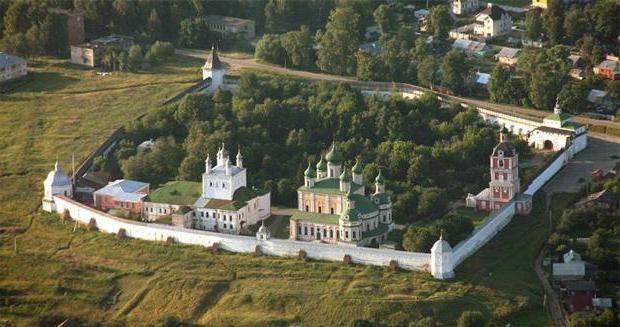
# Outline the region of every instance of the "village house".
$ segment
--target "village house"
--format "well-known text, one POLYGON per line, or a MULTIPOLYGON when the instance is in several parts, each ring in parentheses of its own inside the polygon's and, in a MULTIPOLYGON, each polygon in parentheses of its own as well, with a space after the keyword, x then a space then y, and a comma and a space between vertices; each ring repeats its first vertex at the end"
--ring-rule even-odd
POLYGON ((574 205, 578 208, 590 208, 594 207, 607 209, 612 210, 618 209, 618 195, 610 189, 606 189, 601 191, 590 194, 583 200, 574 205))
POLYGON ((91 42, 79 45, 71 45, 71 63, 84 66, 93 67, 99 66, 101 64, 101 60, 105 52, 105 49, 109 47, 114 47, 124 51, 128 50, 133 44, 133 38, 128 36, 113 34, 108 36, 102 37, 91 41, 91 42))
POLYGON ((124 179, 120 179, 110 183, 102 188, 93 193, 93 202, 95 207, 103 211, 113 210, 126 215, 140 215, 142 211, 143 200, 149 192, 149 184, 142 182, 124 179))
POLYGON ((488 210, 497 210, 510 201, 515 201, 515 210, 517 214, 527 214, 531 211, 532 205, 532 197, 524 194, 520 194, 519 160, 519 156, 514 146, 507 138, 507 130, 503 129, 500 133, 500 143, 496 145, 490 157, 490 172, 491 180, 488 187, 476 195, 468 194, 466 201, 466 206, 477 209, 488 210))
POLYGON ((451 3, 451 10, 453 14, 458 15, 465 15, 477 11, 480 6, 479 0, 453 0, 451 3))
POLYGON ((363 246, 376 246, 387 241, 388 234, 393 230, 394 226, 392 218, 392 204, 390 198, 385 192, 385 181, 380 172, 375 179, 375 192, 367 197, 362 176, 362 166, 358 159, 350 172, 343 165, 343 157, 334 144, 326 155, 324 160, 322 156, 315 169, 310 162, 304 174, 304 185, 298 188, 298 210, 290 219, 290 240, 317 241, 363 246))
POLYGON ((587 97, 587 101, 589 106, 591 110, 597 112, 613 114, 616 110, 618 106, 618 101, 609 96, 607 92, 602 90, 591 89, 587 97))
POLYGON ((500 7, 489 3, 486 8, 475 16, 474 27, 474 34, 486 37, 493 37, 505 35, 511 32, 512 26, 512 19, 510 15, 500 7))
POLYGON ((498 61, 499 63, 513 66, 517 64, 518 58, 520 51, 520 49, 513 48, 507 47, 503 47, 500 51, 500 52, 494 55, 494 59, 498 61))
POLYGON ((26 60, 20 57, 12 55, 2 52, 0 52, 0 82, 3 82, 16 79, 23 76, 27 75, 27 65, 26 60))
POLYGON ((450 39, 458 39, 471 40, 475 38, 474 31, 475 28, 473 23, 471 24, 463 25, 450 30, 448 35, 450 39))
POLYGON ((594 73, 599 76, 607 78, 607 79, 616 80, 620 79, 620 58, 612 55, 607 55, 605 60, 600 63, 595 67, 593 69, 594 73))
POLYGON ((490 51, 490 47, 488 47, 486 43, 462 39, 458 39, 453 42, 452 47, 456 49, 462 49, 466 54, 477 57, 483 57, 487 55, 490 51))
POLYGON ((217 154, 215 167, 208 155, 205 161, 205 171, 202 176, 202 182, 193 182, 181 181, 169 182, 151 193, 144 201, 143 219, 147 221, 156 221, 168 216, 173 216, 172 223, 187 228, 199 229, 231 234, 238 234, 248 227, 254 225, 267 218, 271 215, 270 192, 247 187, 247 172, 243 165, 243 157, 239 151, 236 157, 236 165, 231 164, 228 152, 223 143, 217 154))
POLYGON ((255 30, 255 22, 251 20, 234 17, 225 16, 217 15, 206 15, 204 19, 208 26, 209 30, 217 32, 223 34, 244 36, 245 38, 252 39, 256 37, 255 30))

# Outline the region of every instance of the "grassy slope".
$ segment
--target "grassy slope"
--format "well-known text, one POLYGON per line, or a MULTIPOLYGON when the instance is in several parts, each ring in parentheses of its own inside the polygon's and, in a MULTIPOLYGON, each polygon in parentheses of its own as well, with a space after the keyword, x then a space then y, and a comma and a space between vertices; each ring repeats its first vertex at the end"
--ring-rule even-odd
MULTIPOLYGON (((396 326, 428 315, 450 326, 464 309, 474 309, 512 321, 516 319, 530 325, 549 322, 543 312, 535 312, 530 308, 512 315, 523 298, 531 298, 528 303, 537 303, 538 283, 529 277, 528 255, 520 255, 524 248, 511 246, 506 250, 517 252, 513 260, 499 260, 488 252, 493 246, 488 246, 468 261, 457 273, 458 279, 451 281, 435 281, 429 274, 401 271, 391 272, 385 267, 343 266, 339 263, 317 262, 302 262, 292 259, 223 253, 215 255, 203 248, 177 245, 171 246, 136 240, 116 240, 110 235, 74 229, 70 222, 64 224, 51 215, 35 211, 40 201, 42 180, 51 166, 57 151, 66 167, 72 150, 80 160, 112 130, 123 122, 147 110, 187 86, 187 81, 198 77, 198 63, 184 59, 159 70, 159 74, 121 74, 104 78, 64 64, 38 68, 31 81, 0 98, 0 226, 16 225, 31 226, 26 232, 17 236, 18 254, 13 254, 14 234, 0 234, 0 320, 7 319, 27 327, 42 319, 49 322, 66 316, 93 321, 117 319, 133 324, 153 322, 167 314, 173 314, 185 320, 212 325, 259 325, 298 322, 302 325, 349 325, 356 319, 369 319, 396 326), (517 265, 523 273, 516 277, 521 287, 514 287, 514 280, 494 283, 484 280, 484 270, 491 266, 498 271, 506 271, 517 265)), ((532 218, 508 227, 526 234, 539 227, 532 218)), ((503 233, 493 242, 511 241, 516 237, 511 233, 503 233)))

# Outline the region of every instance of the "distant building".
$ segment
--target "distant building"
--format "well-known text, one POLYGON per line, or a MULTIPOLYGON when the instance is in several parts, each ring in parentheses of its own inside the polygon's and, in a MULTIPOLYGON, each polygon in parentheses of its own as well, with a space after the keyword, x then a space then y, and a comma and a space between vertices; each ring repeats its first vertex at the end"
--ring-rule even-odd
POLYGON ((382 49, 379 43, 380 42, 367 42, 369 43, 364 43, 360 45, 359 49, 362 50, 368 51, 370 54, 375 55, 379 55, 382 51, 382 49))
POLYGON ((516 65, 518 60, 519 52, 520 54, 520 49, 505 47, 503 47, 500 51, 500 52, 495 55, 494 58, 496 60, 500 63, 508 65, 516 65))
POLYGON ((146 150, 149 150, 154 144, 153 140, 151 139, 144 141, 137 146, 137 151, 138 153, 143 152, 146 150))
POLYGON ((494 6, 490 2, 485 9, 476 15, 474 23, 474 34, 486 37, 492 37, 510 34, 512 27, 512 17, 505 10, 498 6, 494 6))
POLYGON ((0 52, 0 83, 18 78, 27 75, 27 63, 23 58, 12 55, 6 53, 0 52))
POLYGON ((474 33, 474 29, 475 29, 473 22, 472 24, 463 25, 450 30, 449 33, 449 38, 452 39, 459 39, 470 40, 474 38, 475 37, 474 33))
POLYGON ((208 26, 211 31, 213 31, 224 34, 229 34, 240 35, 250 39, 256 38, 255 29, 255 22, 251 20, 233 17, 217 15, 207 15, 204 19, 208 26))
POLYGON ((478 86, 486 87, 489 82, 491 75, 487 73, 476 72, 475 75, 475 84, 480 85, 478 86))
POLYGON ((207 90, 207 93, 212 93, 216 88, 224 85, 225 70, 224 66, 220 60, 216 49, 212 46, 211 52, 208 56, 202 68, 202 72, 203 80, 207 80, 210 79, 210 84, 207 90))
POLYGON ((128 50, 133 44, 133 39, 132 37, 113 34, 109 36, 99 38, 94 40, 89 43, 78 45, 71 45, 71 63, 91 67, 95 67, 101 65, 101 60, 105 52, 105 49, 109 47, 114 47, 124 51, 128 50))
POLYGON ((563 301, 568 308, 570 312, 584 311, 591 310, 593 306, 593 300, 596 296, 596 287, 595 282, 586 280, 572 280, 561 283, 563 284, 560 289, 564 297, 564 301, 563 301))
POLYGON ((478 57, 483 57, 487 55, 490 51, 490 47, 488 47, 486 43, 462 39, 458 39, 453 42, 452 47, 454 48, 463 50, 466 54, 471 55, 478 57))
POLYGON ((453 14, 458 15, 463 15, 471 13, 477 11, 480 6, 479 0, 453 0, 451 4, 451 10, 453 14))
POLYGON ((110 183, 102 188, 93 193, 94 206, 99 209, 105 211, 115 209, 124 213, 137 214, 141 214, 143 198, 146 197, 149 192, 149 184, 137 181, 121 179, 110 183))
POLYGON ((488 210, 497 210, 510 201, 515 201, 515 210, 517 214, 527 214, 531 211, 532 205, 532 197, 524 194, 520 194, 519 157, 514 145, 507 140, 507 130, 500 131, 500 143, 496 145, 490 157, 490 172, 491 180, 488 187, 476 195, 468 194, 466 201, 466 206, 477 209, 488 210))
POLYGON ((611 55, 607 55, 605 60, 598 64, 593 70, 596 75, 604 77, 612 80, 616 80, 620 79, 620 58, 611 55))
POLYGON ((602 90, 592 89, 589 93, 587 97, 587 101, 592 110, 597 111, 608 113, 614 113, 618 106, 618 102, 614 99, 609 96, 607 92, 602 90))
POLYGON ((613 210, 618 208, 618 195, 610 189, 606 189, 601 191, 588 195, 585 199, 575 204, 576 207, 581 208, 589 208, 594 207, 608 209, 613 210))
POLYGON ((531 5, 532 7, 536 7, 546 9, 548 8, 548 0, 532 0, 532 4, 531 5))
POLYGON ((344 159, 334 144, 325 157, 326 161, 322 157, 316 165, 316 171, 310 163, 304 174, 304 185, 298 188, 297 192, 298 210, 290 219, 290 239, 308 241, 319 241, 329 243, 337 243, 361 246, 368 245, 378 245, 387 241, 388 234, 395 228, 392 218, 392 204, 390 198, 385 192, 385 181, 380 172, 375 180, 375 192, 367 196, 365 192, 361 163, 357 160, 350 173, 343 165, 344 159))
POLYGON ((61 8, 53 8, 49 11, 63 18, 66 30, 67 36, 67 47, 74 45, 79 45, 85 42, 85 37, 84 12, 79 10, 69 10, 61 8))

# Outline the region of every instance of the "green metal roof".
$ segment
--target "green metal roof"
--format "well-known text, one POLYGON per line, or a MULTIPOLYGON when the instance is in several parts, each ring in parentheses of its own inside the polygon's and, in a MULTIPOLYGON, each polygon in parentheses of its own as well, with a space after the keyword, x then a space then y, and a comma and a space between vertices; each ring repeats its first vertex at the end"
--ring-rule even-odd
POLYGON ((301 211, 297 211, 291 216, 290 220, 300 221, 304 221, 317 223, 324 224, 338 225, 340 216, 336 215, 320 213, 301 211))
MULTIPOLYGON (((337 178, 326 178, 315 182, 314 186, 310 187, 304 186, 299 187, 298 190, 309 192, 319 193, 324 194, 338 194, 345 195, 346 193, 340 191, 340 180, 337 178)), ((351 182, 351 191, 354 192, 361 187, 361 185, 351 182)))
POLYGON ((362 174, 363 170, 362 166, 359 160, 360 159, 356 159, 356 162, 352 169, 353 173, 360 174, 362 174))
POLYGON ((380 170, 378 175, 376 176, 375 181, 377 183, 384 184, 385 182, 385 180, 382 174, 382 171, 380 170))
POLYGON ((583 127, 584 125, 570 121, 571 122, 567 122, 561 127, 564 128, 568 128, 574 130, 578 129, 583 127))
POLYGON ((173 205, 193 205, 197 199, 201 196, 202 189, 202 185, 200 182, 182 181, 173 181, 165 184, 159 188, 151 192, 144 200, 148 202, 172 204, 173 205))
POLYGON ((343 170, 343 171, 340 176, 340 180, 345 182, 349 182, 351 181, 351 177, 348 171, 345 166, 343 170))
POLYGON ((562 122, 571 118, 571 116, 567 114, 563 113, 558 113, 560 114, 554 113, 549 115, 544 118, 546 120, 551 120, 558 121, 562 122))
POLYGON ((316 168, 319 171, 326 171, 327 169, 327 165, 323 158, 323 156, 321 156, 320 161, 317 163, 316 168))
POLYGON ((360 211, 356 208, 348 208, 341 213, 341 216, 343 220, 352 221, 358 221, 360 218, 360 211))
POLYGON ((248 201, 258 196, 268 193, 268 191, 246 187, 242 187, 237 189, 233 195, 233 200, 209 199, 205 206, 205 208, 217 209, 233 211, 236 211, 246 206, 248 201))
POLYGON ((378 209, 372 201, 366 197, 362 195, 358 194, 352 194, 348 197, 355 202, 355 208, 362 214, 366 214, 374 212, 378 210, 378 209))
POLYGON ((390 204, 391 202, 391 200, 389 196, 385 193, 375 193, 371 195, 371 197, 372 201, 377 205, 390 204))
POLYGON ((304 172, 304 176, 312 178, 314 178, 316 177, 316 173, 312 166, 310 162, 309 161, 307 169, 304 172))
POLYGON ((338 164, 342 162, 343 161, 343 157, 341 153, 336 149, 335 142, 334 142, 329 152, 327 153, 326 158, 328 162, 338 164))

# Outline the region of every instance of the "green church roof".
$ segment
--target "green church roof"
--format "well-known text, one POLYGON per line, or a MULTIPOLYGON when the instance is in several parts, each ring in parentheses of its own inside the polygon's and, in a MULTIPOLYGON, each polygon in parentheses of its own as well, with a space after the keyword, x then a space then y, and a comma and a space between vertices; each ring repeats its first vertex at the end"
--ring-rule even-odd
POLYGON ((345 166, 342 173, 341 173, 340 177, 340 181, 346 182, 350 182, 351 181, 351 177, 348 171, 345 166))
POLYGON ((369 199, 365 196, 358 194, 352 194, 348 197, 355 202, 355 208, 362 214, 368 214, 374 212, 378 210, 374 203, 369 199))
MULTIPOLYGON (((298 188, 298 190, 317 193, 324 194, 341 194, 343 195, 347 193, 340 191, 340 180, 337 178, 324 178, 314 183, 314 186, 309 187, 304 185, 298 188)), ((351 185, 351 191, 354 192, 363 186, 352 182, 351 185)))
POLYGON ((336 215, 321 213, 310 212, 302 211, 297 211, 291 216, 290 220, 297 221, 304 221, 317 223, 324 224, 338 225, 339 223, 340 216, 336 215))
POLYGON ((323 157, 322 155, 319 161, 316 166, 317 171, 319 171, 323 172, 327 171, 327 165, 325 161, 324 162, 323 157))
POLYGON ((304 176, 311 178, 315 178, 316 177, 316 173, 312 166, 310 162, 308 162, 308 166, 304 173, 304 176))
POLYGON ((375 181, 377 183, 384 184, 385 182, 385 180, 382 174, 382 171, 380 170, 378 175, 376 176, 375 181))
POLYGON ((336 148, 335 142, 334 142, 329 152, 327 153, 326 158, 329 163, 338 164, 339 164, 343 161, 343 157, 342 155, 336 148))
POLYGON ((554 113, 549 115, 544 118, 546 120, 551 120, 556 121, 563 122, 570 119, 571 117, 570 115, 563 113, 554 113))
POLYGON ((341 217, 343 220, 352 221, 358 221, 360 218, 360 213, 358 209, 356 208, 348 208, 341 213, 341 217))
POLYGON ((385 193, 375 193, 371 195, 371 197, 372 201, 377 205, 391 204, 391 200, 389 196, 385 193))
POLYGON ((362 166, 359 160, 360 159, 356 159, 356 162, 352 169, 354 174, 362 174, 363 170, 362 166))

